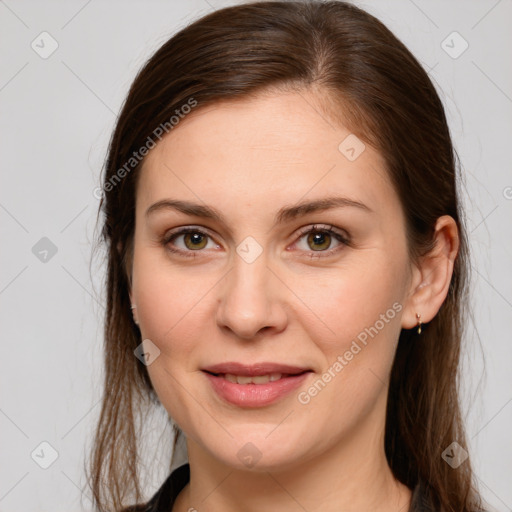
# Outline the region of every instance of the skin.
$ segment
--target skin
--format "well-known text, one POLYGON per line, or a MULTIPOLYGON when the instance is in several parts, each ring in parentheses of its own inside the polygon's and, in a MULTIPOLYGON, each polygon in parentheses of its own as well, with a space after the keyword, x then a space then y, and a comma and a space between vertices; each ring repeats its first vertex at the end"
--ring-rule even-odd
POLYGON ((143 339, 149 339, 161 352, 147 370, 163 406, 186 435, 192 479, 181 493, 172 511, 226 511, 407 511, 412 492, 393 477, 384 454, 384 434, 388 379, 400 331, 417 325, 416 312, 425 324, 436 315, 446 296, 458 247, 456 223, 449 216, 439 218, 436 227, 437 248, 415 265, 408 257, 404 218, 399 200, 388 178, 382 157, 369 144, 355 161, 349 161, 337 148, 351 132, 344 126, 328 121, 321 112, 315 92, 263 94, 255 98, 221 103, 193 111, 147 155, 138 183, 131 295, 143 339), (285 363, 314 369, 300 389, 270 405, 254 409, 233 406, 216 395, 200 368, 224 361, 285 363), (368 342, 307 405, 299 402, 298 393, 307 390, 347 350, 365 327, 373 326, 395 303, 401 308, 368 342), (274 215, 284 207, 329 196, 343 196, 363 203, 369 210, 349 206, 314 212, 274 225, 274 215), (225 223, 164 208, 146 216, 148 207, 165 198, 186 200, 217 209, 225 219, 225 223), (170 252, 161 239, 173 229, 192 225, 209 235, 195 242, 182 235, 168 244, 195 255, 194 259, 170 252), (351 236, 347 246, 332 236, 316 242, 298 229, 331 226, 351 236), (250 235, 264 251, 250 264, 237 254, 236 247, 250 235), (236 454, 250 441, 262 456, 254 467, 248 468, 236 454), (336 253, 322 257, 331 248, 336 253))

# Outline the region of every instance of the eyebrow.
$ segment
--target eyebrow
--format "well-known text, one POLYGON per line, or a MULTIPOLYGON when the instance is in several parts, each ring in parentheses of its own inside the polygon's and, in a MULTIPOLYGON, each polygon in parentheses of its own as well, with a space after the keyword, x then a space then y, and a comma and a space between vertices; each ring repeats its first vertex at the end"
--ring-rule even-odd
MULTIPOLYGON (((374 212, 368 206, 359 201, 343 197, 328 197, 284 207, 279 210, 275 217, 275 224, 283 223, 313 212, 324 211, 335 208, 348 207, 354 207, 370 213, 374 212)), ((189 215, 216 220, 221 223, 226 224, 224 217, 219 211, 212 207, 182 200, 164 199, 155 203, 148 208, 145 215, 147 217, 159 211, 171 209, 176 210, 189 215)))

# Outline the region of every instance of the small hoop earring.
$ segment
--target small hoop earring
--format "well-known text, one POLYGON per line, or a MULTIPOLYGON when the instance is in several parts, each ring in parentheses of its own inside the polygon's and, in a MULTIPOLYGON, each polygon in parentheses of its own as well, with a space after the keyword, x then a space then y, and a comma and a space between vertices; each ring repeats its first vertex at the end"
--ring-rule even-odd
POLYGON ((417 330, 417 334, 421 334, 422 330, 421 314, 416 313, 416 317, 418 321, 417 330))

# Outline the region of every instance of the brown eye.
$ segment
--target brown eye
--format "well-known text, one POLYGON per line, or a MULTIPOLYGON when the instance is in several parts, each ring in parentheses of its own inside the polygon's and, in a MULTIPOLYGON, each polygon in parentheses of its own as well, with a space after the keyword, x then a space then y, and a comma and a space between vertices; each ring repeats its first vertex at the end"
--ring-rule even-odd
POLYGON ((331 236, 325 232, 312 232, 308 235, 307 240, 308 244, 315 250, 320 250, 329 249, 331 242, 331 236))
POLYGON ((299 240, 296 244, 298 248, 306 252, 309 256, 317 258, 329 256, 342 250, 344 247, 349 245, 349 235, 345 235, 340 231, 335 230, 333 226, 328 226, 324 227, 316 225, 302 230, 299 236, 299 240), (336 244, 334 248, 331 245, 336 244))
POLYGON ((207 236, 202 233, 198 232, 191 232, 181 235, 185 238, 183 238, 185 246, 190 249, 193 250, 201 249, 205 247, 207 242, 207 236))
POLYGON ((161 241, 162 244, 169 252, 184 256, 193 257, 203 249, 207 248, 209 242, 213 243, 213 248, 218 248, 219 246, 213 242, 212 237, 199 229, 193 228, 185 228, 166 235, 161 241))

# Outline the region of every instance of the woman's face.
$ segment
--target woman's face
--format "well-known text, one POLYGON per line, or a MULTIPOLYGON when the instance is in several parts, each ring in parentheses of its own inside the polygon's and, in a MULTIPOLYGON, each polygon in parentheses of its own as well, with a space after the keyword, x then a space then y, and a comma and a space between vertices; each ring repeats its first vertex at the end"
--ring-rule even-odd
POLYGON ((146 350, 150 353, 149 376, 163 405, 201 455, 234 468, 284 469, 341 447, 346 440, 365 439, 367 444, 379 444, 383 435, 388 380, 411 282, 403 213, 398 198, 386 174, 382 157, 367 144, 365 148, 349 130, 325 118, 311 92, 281 94, 199 108, 187 116, 147 155, 137 188, 136 219, 131 294, 146 350))

